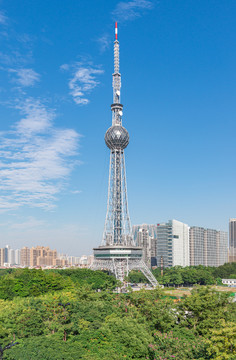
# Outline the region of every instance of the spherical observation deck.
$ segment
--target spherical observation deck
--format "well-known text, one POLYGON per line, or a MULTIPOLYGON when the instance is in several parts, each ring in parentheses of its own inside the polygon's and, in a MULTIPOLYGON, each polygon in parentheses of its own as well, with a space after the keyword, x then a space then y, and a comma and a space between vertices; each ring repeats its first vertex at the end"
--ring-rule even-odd
POLYGON ((110 127, 107 131, 105 135, 105 139, 106 145, 112 150, 116 150, 114 149, 121 150, 122 150, 126 148, 129 143, 129 133, 123 126, 117 125, 114 126, 110 127))

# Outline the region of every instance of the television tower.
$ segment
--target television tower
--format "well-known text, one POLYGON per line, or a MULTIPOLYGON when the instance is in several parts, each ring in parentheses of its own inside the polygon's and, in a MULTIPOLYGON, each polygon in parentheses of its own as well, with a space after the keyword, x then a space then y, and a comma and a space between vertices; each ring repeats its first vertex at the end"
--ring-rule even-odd
POLYGON ((125 277, 132 270, 140 270, 154 287, 158 284, 155 278, 142 259, 142 248, 137 246, 134 241, 128 209, 124 150, 129 143, 129 133, 122 125, 123 106, 120 102, 121 79, 121 75, 119 71, 119 48, 117 22, 115 28, 114 55, 113 92, 113 104, 111 105, 112 117, 112 125, 107 131, 105 135, 105 142, 110 151, 109 183, 108 190, 107 211, 103 235, 102 244, 98 248, 94 248, 94 261, 91 267, 92 270, 106 269, 115 275, 117 279, 123 282, 125 277))

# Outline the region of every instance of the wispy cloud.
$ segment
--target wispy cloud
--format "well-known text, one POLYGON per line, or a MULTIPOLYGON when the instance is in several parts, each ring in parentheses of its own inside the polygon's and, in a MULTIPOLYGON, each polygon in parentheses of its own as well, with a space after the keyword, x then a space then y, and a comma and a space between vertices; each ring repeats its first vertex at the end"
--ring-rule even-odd
MULTIPOLYGON (((113 21, 117 21, 122 23, 133 20, 140 17, 144 14, 145 10, 151 10, 154 6, 154 2, 157 0, 132 0, 130 1, 122 1, 117 4, 115 8, 111 13, 112 19, 113 21)), ((102 53, 107 50, 112 42, 112 38, 115 38, 111 35, 110 31, 109 33, 105 33, 96 39, 99 46, 101 53, 102 53)))
POLYGON ((153 8, 153 2, 148 0, 131 0, 133 1, 123 2, 119 2, 116 7, 112 13, 114 20, 116 20, 120 22, 124 22, 129 20, 133 20, 138 17, 142 15, 143 10, 149 10, 153 8))
POLYGON ((111 43, 111 40, 109 35, 108 34, 104 34, 104 35, 97 39, 98 45, 99 43, 100 51, 102 52, 106 51, 109 47, 111 43))
POLYGON ((31 216, 25 221, 20 223, 12 223, 11 226, 12 229, 26 230, 35 228, 43 226, 45 226, 45 221, 41 220, 39 220, 31 216))
POLYGON ((40 100, 29 98, 23 102, 19 102, 16 106, 17 110, 18 108, 24 116, 15 126, 18 133, 23 134, 25 136, 29 136, 36 133, 42 133, 49 129, 52 124, 52 120, 54 119, 55 115, 54 111, 50 109, 50 110, 45 107, 40 101, 40 100))
POLYGON ((97 80, 97 76, 103 74, 104 71, 94 66, 86 66, 80 63, 77 63, 72 66, 65 64, 61 66, 61 70, 70 70, 72 67, 72 77, 69 82, 68 87, 69 85, 70 92, 76 104, 85 105, 89 103, 88 94, 101 83, 97 80))
POLYGON ((16 74, 17 78, 15 80, 20 86, 27 87, 32 86, 37 82, 40 80, 40 75, 33 70, 34 69, 26 68, 23 68, 19 69, 9 69, 9 72, 12 73, 16 74))
POLYGON ((23 103, 17 105, 24 117, 18 122, 14 126, 13 130, 7 133, 0 133, 0 189, 1 193, 0 204, 0 211, 4 211, 18 208, 24 205, 46 209, 54 208, 57 195, 63 188, 66 180, 70 174, 75 162, 72 157, 77 153, 79 134, 71 129, 59 129, 54 127, 53 122, 55 115, 52 110, 48 110, 39 100, 28 99, 23 103))
POLYGON ((36 38, 24 33, 20 33, 17 29, 16 31, 14 24, 17 24, 5 15, 5 11, 0 11, 0 26, 1 24, 0 39, 1 46, 0 55, 0 64, 3 66, 7 66, 6 71, 9 67, 20 68, 25 68, 27 63, 32 63, 33 57, 33 45, 36 38), (3 25, 5 27, 2 29, 3 25))
POLYGON ((1 11, 0 12, 0 24, 6 25, 5 24, 7 23, 7 19, 8 19, 6 15, 1 11))
POLYGON ((73 194, 79 194, 83 191, 79 190, 74 190, 70 192, 73 194))

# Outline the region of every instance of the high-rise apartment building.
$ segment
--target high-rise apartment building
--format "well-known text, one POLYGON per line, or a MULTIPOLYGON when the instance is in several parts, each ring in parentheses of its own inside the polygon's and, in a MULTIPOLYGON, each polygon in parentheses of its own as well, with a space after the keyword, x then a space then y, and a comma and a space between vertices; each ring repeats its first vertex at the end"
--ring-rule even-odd
POLYGON ((9 258, 8 260, 9 254, 9 252, 11 248, 10 245, 6 245, 5 248, 5 261, 3 262, 8 263, 9 263, 9 258))
POLYGON ((149 229, 145 226, 144 228, 140 227, 137 233, 137 239, 136 241, 138 246, 143 248, 143 259, 146 264, 149 268, 156 265, 156 239, 153 238, 153 236, 150 236, 149 229))
POLYGON ((150 236, 156 239, 157 229, 157 225, 151 224, 143 224, 139 225, 133 225, 132 230, 135 242, 137 242, 137 238, 139 230, 140 229, 144 229, 148 231, 149 235, 150 236))
POLYGON ((157 239, 152 237, 151 238, 151 267, 156 267, 157 265, 157 239))
POLYGON ((8 252, 8 264, 10 265, 14 265, 15 263, 15 250, 13 249, 9 249, 8 252))
POLYGON ((52 250, 48 247, 40 246, 36 246, 38 247, 32 247, 30 250, 30 266, 34 267, 37 266, 51 266, 56 265, 56 262, 55 261, 57 257, 57 252, 56 250, 52 250))
POLYGON ((30 249, 28 247, 24 247, 21 249, 20 256, 21 260, 20 265, 23 266, 30 266, 30 249))
POLYGON ((229 262, 236 262, 236 220, 235 218, 231 218, 229 221, 229 262))
POLYGON ((228 257, 227 253, 228 249, 228 236, 227 232, 219 231, 212 229, 206 229, 199 227, 194 226, 189 228, 190 250, 190 265, 193 266, 201 265, 208 266, 219 266, 223 264, 228 261, 228 257))
POLYGON ((204 237, 205 247, 206 250, 204 254, 204 261, 206 266, 217 266, 217 238, 216 240, 217 231, 212 229, 206 229, 204 233, 204 237))
POLYGON ((20 265, 21 261, 20 263, 21 257, 20 258, 21 250, 20 249, 16 249, 15 252, 15 263, 16 265, 20 265))
POLYGON ((217 234, 217 266, 223 265, 225 263, 229 261, 228 256, 228 233, 223 231, 218 231, 217 234))
POLYGON ((143 249, 143 259, 147 266, 150 267, 151 267, 151 238, 149 235, 148 230, 144 229, 145 228, 140 228, 137 235, 137 245, 143 249))
POLYGON ((205 251, 204 235, 205 229, 201 227, 199 227, 193 226, 195 227, 190 227, 189 232, 189 237, 190 257, 190 265, 195 266, 199 265, 203 265, 205 263, 204 254, 206 250, 205 251))
POLYGON ((0 248, 0 266, 4 266, 5 260, 5 248, 0 248))
POLYGON ((86 267, 91 265, 94 259, 93 255, 85 256, 85 254, 81 261, 80 257, 73 256, 69 256, 65 254, 58 254, 56 250, 52 250, 48 247, 40 246, 30 248, 24 247, 21 249, 11 249, 9 245, 8 245, 3 248, 0 248, 0 266, 7 266, 7 267, 16 265, 26 267, 48 267, 57 266, 61 267, 68 266, 81 266, 86 267), (6 250, 8 254, 7 257, 7 263, 5 254, 6 250))
POLYGON ((189 266, 189 229, 188 225, 176 220, 171 220, 166 223, 157 224, 157 266, 161 266, 161 259, 163 257, 164 267, 169 267, 178 265, 183 266, 189 266))

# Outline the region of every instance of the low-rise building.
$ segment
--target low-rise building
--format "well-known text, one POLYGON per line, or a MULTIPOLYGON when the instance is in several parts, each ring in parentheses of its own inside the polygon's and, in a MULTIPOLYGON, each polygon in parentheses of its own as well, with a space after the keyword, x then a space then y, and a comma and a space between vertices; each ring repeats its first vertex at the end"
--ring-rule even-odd
POLYGON ((225 285, 228 285, 228 287, 236 287, 236 279, 222 279, 222 283, 225 285))

